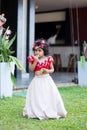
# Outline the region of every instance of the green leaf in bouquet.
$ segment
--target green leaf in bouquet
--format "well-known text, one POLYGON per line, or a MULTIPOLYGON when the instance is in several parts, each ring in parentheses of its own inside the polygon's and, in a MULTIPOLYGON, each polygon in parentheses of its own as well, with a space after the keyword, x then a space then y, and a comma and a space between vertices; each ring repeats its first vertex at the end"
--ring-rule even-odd
POLYGON ((82 67, 84 66, 85 62, 85 57, 84 56, 80 56, 80 63, 82 67))
POLYGON ((14 36, 11 40, 10 39, 6 45, 7 49, 9 49, 11 47, 14 42, 16 38, 16 35, 14 35, 14 36))
POLYGON ((16 84, 16 79, 13 73, 11 71, 11 80, 15 88, 16 84))
POLYGON ((25 70, 20 61, 21 60, 19 60, 15 57, 14 56, 10 56, 10 57, 15 64, 19 70, 24 71, 25 71, 25 70))

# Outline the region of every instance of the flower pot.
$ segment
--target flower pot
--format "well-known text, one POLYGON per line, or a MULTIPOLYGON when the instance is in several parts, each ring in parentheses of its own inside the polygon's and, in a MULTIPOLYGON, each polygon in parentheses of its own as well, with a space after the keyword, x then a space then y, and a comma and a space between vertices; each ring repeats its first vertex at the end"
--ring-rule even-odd
POLYGON ((9 64, 5 62, 6 63, 2 62, 0 64, 0 98, 7 97, 12 97, 13 89, 13 85, 11 79, 10 73, 11 71, 14 75, 14 68, 15 66, 13 62, 10 63, 10 67, 9 64))
POLYGON ((87 87, 87 62, 84 63, 82 67, 81 64, 81 63, 82 62, 78 61, 78 85, 82 87, 87 87))

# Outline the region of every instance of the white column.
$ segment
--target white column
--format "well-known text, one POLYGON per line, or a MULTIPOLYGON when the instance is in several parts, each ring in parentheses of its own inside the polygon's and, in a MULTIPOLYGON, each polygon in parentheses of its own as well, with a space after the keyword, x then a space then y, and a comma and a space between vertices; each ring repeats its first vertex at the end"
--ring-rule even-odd
POLYGON ((22 26, 23 30, 22 35, 23 33, 22 38, 22 63, 25 68, 26 68, 26 49, 27 41, 26 43, 27 35, 27 0, 23 0, 23 25, 22 26))
MULTIPOLYGON (((20 59, 21 63, 22 61, 22 43, 23 29, 23 0, 18 0, 18 11, 17 24, 17 58, 20 59)), ((17 71, 17 78, 20 77, 21 79, 21 73, 18 69, 17 71)))
MULTIPOLYGON (((32 51, 32 47, 34 42, 35 36, 34 37, 35 31, 35 0, 28 0, 28 29, 27 42, 27 48, 28 48, 27 52, 27 56, 32 54, 33 52, 32 51)), ((34 73, 30 71, 28 67, 28 61, 27 63, 27 70, 29 70, 29 82, 30 83, 34 75, 34 73)))
MULTIPOLYGON (((27 0, 18 0, 18 16, 17 31, 17 58, 20 59, 20 60, 23 65, 25 69, 26 67, 26 50, 27 40, 26 42, 27 35, 26 37, 27 33, 27 0)), ((22 71, 21 73, 18 69, 17 72, 17 77, 23 78, 22 77, 22 71)))

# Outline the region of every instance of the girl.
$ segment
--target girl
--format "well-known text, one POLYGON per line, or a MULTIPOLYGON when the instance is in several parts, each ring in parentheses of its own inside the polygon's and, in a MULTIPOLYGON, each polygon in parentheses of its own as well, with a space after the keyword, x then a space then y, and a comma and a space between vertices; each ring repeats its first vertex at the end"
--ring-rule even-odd
POLYGON ((41 120, 44 119, 55 118, 57 119, 61 117, 66 117, 67 112, 66 111, 64 107, 64 105, 62 99, 58 90, 53 80, 50 75, 50 73, 54 72, 53 62, 53 58, 50 56, 48 56, 48 46, 45 40, 43 39, 38 39, 40 40, 36 40, 33 47, 34 55, 35 56, 28 56, 29 67, 35 74, 35 76, 31 82, 28 88, 26 98, 26 102, 25 106, 23 110, 23 116, 27 116, 29 118, 37 118, 41 120))

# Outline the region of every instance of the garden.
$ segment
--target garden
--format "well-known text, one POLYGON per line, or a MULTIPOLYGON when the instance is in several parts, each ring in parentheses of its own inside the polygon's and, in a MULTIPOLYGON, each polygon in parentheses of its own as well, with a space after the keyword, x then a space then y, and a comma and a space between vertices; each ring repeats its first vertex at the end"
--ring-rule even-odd
POLYGON ((25 89, 20 91, 14 91, 12 97, 4 97, 0 99, 0 130, 87 130, 87 89, 85 86, 84 88, 77 86, 70 86, 66 87, 62 87, 58 88, 60 92, 64 102, 65 106, 66 109, 68 113, 66 118, 54 119, 45 120, 31 119, 26 118, 22 116, 23 106, 24 108, 26 94, 26 90, 25 89))

